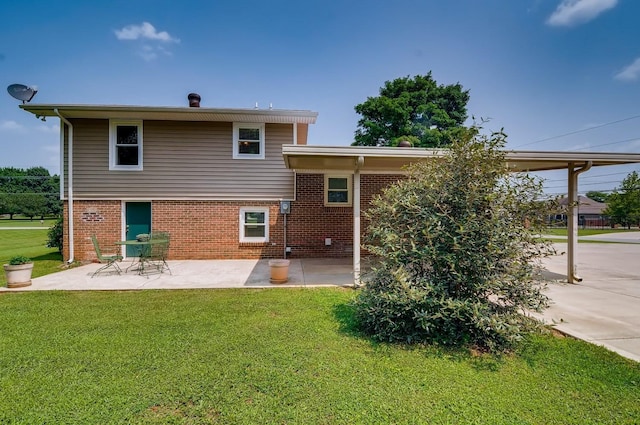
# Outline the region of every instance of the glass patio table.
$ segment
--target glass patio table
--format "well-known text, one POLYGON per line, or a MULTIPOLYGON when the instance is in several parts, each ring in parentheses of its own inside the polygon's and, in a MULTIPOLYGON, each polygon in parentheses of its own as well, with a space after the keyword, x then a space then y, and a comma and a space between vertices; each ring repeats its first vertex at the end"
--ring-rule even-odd
POLYGON ((145 241, 133 240, 127 240, 119 241, 115 242, 116 245, 127 246, 132 246, 137 248, 138 253, 138 257, 133 257, 131 265, 126 268, 125 272, 137 265, 136 271, 140 274, 144 274, 144 261, 150 250, 151 245, 155 243, 161 243, 165 241, 159 240, 150 239, 145 241))

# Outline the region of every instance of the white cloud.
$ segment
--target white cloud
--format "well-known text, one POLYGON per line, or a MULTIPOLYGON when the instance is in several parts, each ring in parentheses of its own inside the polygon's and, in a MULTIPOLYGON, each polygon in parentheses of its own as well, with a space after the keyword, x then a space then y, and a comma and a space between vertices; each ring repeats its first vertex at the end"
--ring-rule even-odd
POLYGON ((155 60, 161 55, 166 56, 171 56, 172 52, 168 48, 169 44, 181 42, 178 38, 173 37, 165 31, 158 32, 154 26, 146 21, 139 25, 129 25, 119 30, 115 30, 114 33, 119 40, 131 41, 135 41, 136 54, 144 60, 148 62, 155 60))
POLYGON ((59 134, 60 129, 59 125, 55 124, 53 125, 46 125, 38 126, 37 128, 39 132, 50 134, 59 134))
POLYGON ((154 26, 148 22, 144 22, 139 25, 131 24, 119 30, 115 30, 114 32, 118 40, 133 40, 144 39, 165 42, 172 42, 179 43, 180 40, 171 36, 168 32, 164 31, 158 32, 154 26))
POLYGON ((562 0, 556 9, 548 19, 547 24, 554 26, 572 26, 588 22, 607 10, 611 9, 617 5, 618 0, 562 0))
POLYGON ((630 82, 638 80, 640 77, 640 58, 637 58, 634 62, 627 66, 621 71, 617 74, 616 74, 614 78, 621 81, 630 82))
POLYGON ((25 130, 24 126, 12 120, 7 120, 0 122, 0 130, 17 131, 21 132, 25 130))

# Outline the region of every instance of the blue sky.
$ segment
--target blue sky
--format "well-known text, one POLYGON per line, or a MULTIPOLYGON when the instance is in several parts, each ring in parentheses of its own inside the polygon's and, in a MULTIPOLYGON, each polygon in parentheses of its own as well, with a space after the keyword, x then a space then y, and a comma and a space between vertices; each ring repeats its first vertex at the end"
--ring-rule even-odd
MULTIPOLYGON (((210 1, 118 0, 106 2, 37 0, 0 3, 0 76, 3 87, 13 83, 36 85, 39 91, 32 103, 186 106, 188 92, 200 93, 203 107, 265 108, 317 110, 318 122, 310 128, 309 144, 350 145, 359 118, 352 107, 377 94, 384 81, 431 71, 438 84, 460 83, 470 91, 469 116, 490 118, 486 130, 504 129, 509 136, 508 149, 640 152, 640 3, 636 0, 486 0, 306 1, 210 1)), ((18 108, 18 102, 5 93, 0 99, 0 166, 28 167, 42 165, 58 173, 58 120, 40 121, 18 108)), ((640 165, 597 168, 581 176, 580 191, 614 189, 631 170, 640 170, 640 165)), ((549 193, 565 191, 564 173, 545 173, 549 193)))

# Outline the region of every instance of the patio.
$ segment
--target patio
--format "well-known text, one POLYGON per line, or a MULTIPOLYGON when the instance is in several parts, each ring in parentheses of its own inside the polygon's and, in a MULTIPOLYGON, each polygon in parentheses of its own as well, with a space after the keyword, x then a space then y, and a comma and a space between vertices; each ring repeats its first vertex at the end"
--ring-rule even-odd
MULTIPOLYGON (((130 290, 155 289, 235 288, 305 287, 320 286, 348 286, 353 284, 352 262, 351 258, 317 258, 313 259, 290 259, 289 282, 282 284, 270 284, 270 275, 269 260, 177 260, 168 262, 171 272, 140 275, 133 271, 119 275, 112 269, 104 271, 92 278, 93 273, 102 265, 97 263, 89 264, 52 274, 32 279, 32 285, 24 288, 12 289, 0 286, 0 291, 71 290, 130 290)), ((126 260, 119 264, 124 269, 130 264, 126 260)))

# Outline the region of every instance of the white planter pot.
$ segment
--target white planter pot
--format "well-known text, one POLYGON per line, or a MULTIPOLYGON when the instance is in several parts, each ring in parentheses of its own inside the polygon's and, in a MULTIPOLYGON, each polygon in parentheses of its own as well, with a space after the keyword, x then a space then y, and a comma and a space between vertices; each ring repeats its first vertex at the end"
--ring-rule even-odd
POLYGON ((286 283, 288 280, 288 273, 290 261, 282 259, 280 260, 269 260, 270 272, 270 282, 275 284, 286 283))
POLYGON ((34 263, 27 263, 29 264, 15 265, 11 265, 5 264, 4 267, 7 284, 7 288, 16 288, 23 287, 31 285, 31 276, 34 263))

